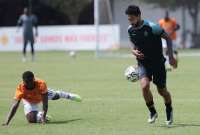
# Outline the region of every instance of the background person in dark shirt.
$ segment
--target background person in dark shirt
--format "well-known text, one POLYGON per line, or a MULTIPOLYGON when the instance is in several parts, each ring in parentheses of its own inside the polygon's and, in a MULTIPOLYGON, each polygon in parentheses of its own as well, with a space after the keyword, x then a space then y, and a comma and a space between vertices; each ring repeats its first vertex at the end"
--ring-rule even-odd
POLYGON ((29 41, 31 46, 32 61, 36 60, 35 59, 34 41, 33 27, 35 27, 35 36, 38 36, 37 25, 38 21, 36 16, 32 14, 30 10, 28 8, 24 8, 24 12, 19 18, 17 23, 18 27, 21 26, 23 27, 23 57, 22 61, 25 62, 27 60, 26 55, 26 48, 29 41))

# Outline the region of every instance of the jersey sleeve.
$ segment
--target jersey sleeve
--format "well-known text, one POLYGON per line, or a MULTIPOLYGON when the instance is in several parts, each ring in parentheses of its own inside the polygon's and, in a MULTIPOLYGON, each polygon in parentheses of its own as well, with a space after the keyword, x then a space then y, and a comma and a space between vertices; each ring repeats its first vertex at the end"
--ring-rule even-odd
POLYGON ((19 100, 21 100, 22 99, 24 95, 21 85, 18 85, 17 89, 16 87, 16 91, 15 94, 14 99, 19 100))
POLYGON ((129 26, 127 30, 129 39, 131 39, 131 31, 130 33, 131 26, 129 26))
POLYGON ((135 48, 136 47, 133 39, 131 35, 131 25, 130 25, 127 30, 130 43, 130 47, 133 48, 135 48))
POLYGON ((161 35, 165 32, 163 28, 160 28, 162 27, 158 24, 153 23, 149 23, 152 29, 152 33, 159 36, 160 35, 161 35))
POLYGON ((47 93, 47 86, 45 82, 42 82, 40 85, 40 93, 43 94, 47 93))

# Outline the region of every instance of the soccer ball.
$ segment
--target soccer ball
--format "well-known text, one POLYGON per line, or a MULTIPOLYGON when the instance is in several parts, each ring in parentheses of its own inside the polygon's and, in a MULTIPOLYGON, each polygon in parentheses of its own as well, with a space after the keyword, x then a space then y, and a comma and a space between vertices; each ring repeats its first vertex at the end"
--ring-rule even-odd
POLYGON ((75 58, 76 56, 76 52, 74 51, 70 51, 69 54, 69 56, 75 58))
POLYGON ((128 67, 127 67, 124 73, 125 76, 127 80, 131 82, 135 82, 139 80, 139 74, 138 67, 134 66, 130 66, 128 67))

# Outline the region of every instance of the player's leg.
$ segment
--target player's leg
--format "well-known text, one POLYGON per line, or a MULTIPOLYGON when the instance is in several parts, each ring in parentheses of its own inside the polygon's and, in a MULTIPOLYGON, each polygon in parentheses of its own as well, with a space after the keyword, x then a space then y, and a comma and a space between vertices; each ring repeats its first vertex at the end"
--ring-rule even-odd
POLYGON ((26 49, 28 42, 28 41, 24 36, 23 47, 23 56, 22 61, 25 62, 26 62, 27 58, 26 57, 26 49))
POLYGON ((175 59, 178 61, 178 50, 175 50, 173 51, 175 59))
POLYGON ((140 83, 142 91, 143 97, 150 112, 149 119, 148 118, 148 123, 154 123, 158 116, 157 112, 154 105, 153 96, 150 90, 150 83, 151 77, 147 77, 150 76, 148 69, 141 65, 139 65, 139 71, 140 83))
POLYGON ((66 92, 62 90, 56 90, 54 89, 48 88, 48 99, 51 100, 57 100, 61 98, 62 98, 74 101, 81 102, 82 99, 81 98, 78 94, 70 93, 66 92))
POLYGON ((37 123, 37 117, 38 111, 32 111, 28 113, 27 112, 26 117, 28 122, 31 123, 37 123))
MULTIPOLYGON (((39 104, 35 104, 27 102, 28 101, 23 100, 24 108, 24 112, 26 116, 28 122, 31 123, 40 123, 42 118, 43 114, 39 109, 39 104)), ((46 115, 46 120, 48 121, 50 120, 50 116, 46 115)))
POLYGON ((167 51, 167 43, 165 39, 162 39, 162 42, 163 54, 166 59, 165 64, 167 71, 171 71, 172 69, 172 68, 169 62, 169 59, 167 51))
POLYGON ((35 61, 35 54, 34 43, 34 39, 32 38, 30 42, 31 45, 31 49, 32 61, 35 61))
POLYGON ((39 104, 34 104, 27 102, 29 101, 23 100, 24 110, 24 112, 26 116, 28 122, 31 123, 37 123, 38 121, 37 115, 39 111, 39 104))
POLYGON ((177 60, 177 65, 178 63, 178 49, 177 44, 173 42, 173 54, 176 60, 177 60))
POLYGON ((173 122, 173 111, 172 104, 171 95, 169 91, 168 91, 166 87, 164 88, 157 87, 159 93, 163 98, 165 103, 166 111, 166 116, 167 118, 166 123, 167 125, 171 125, 173 122))
POLYGON ((173 121, 173 114, 172 101, 170 92, 167 90, 166 85, 166 74, 165 65, 163 64, 160 64, 160 66, 156 66, 160 68, 157 68, 155 73, 154 74, 154 78, 153 82, 156 84, 157 88, 158 91, 161 96, 163 97, 166 108, 166 115, 167 119, 166 123, 167 125, 171 125, 173 121))

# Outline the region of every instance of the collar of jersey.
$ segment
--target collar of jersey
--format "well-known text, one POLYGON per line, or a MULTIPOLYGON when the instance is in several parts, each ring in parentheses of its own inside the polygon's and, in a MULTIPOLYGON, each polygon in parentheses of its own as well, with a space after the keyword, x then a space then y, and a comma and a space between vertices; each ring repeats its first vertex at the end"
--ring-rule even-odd
POLYGON ((138 27, 134 27, 134 25, 132 25, 132 27, 134 30, 141 29, 144 25, 148 24, 148 21, 144 20, 143 19, 143 24, 142 25, 138 27))

